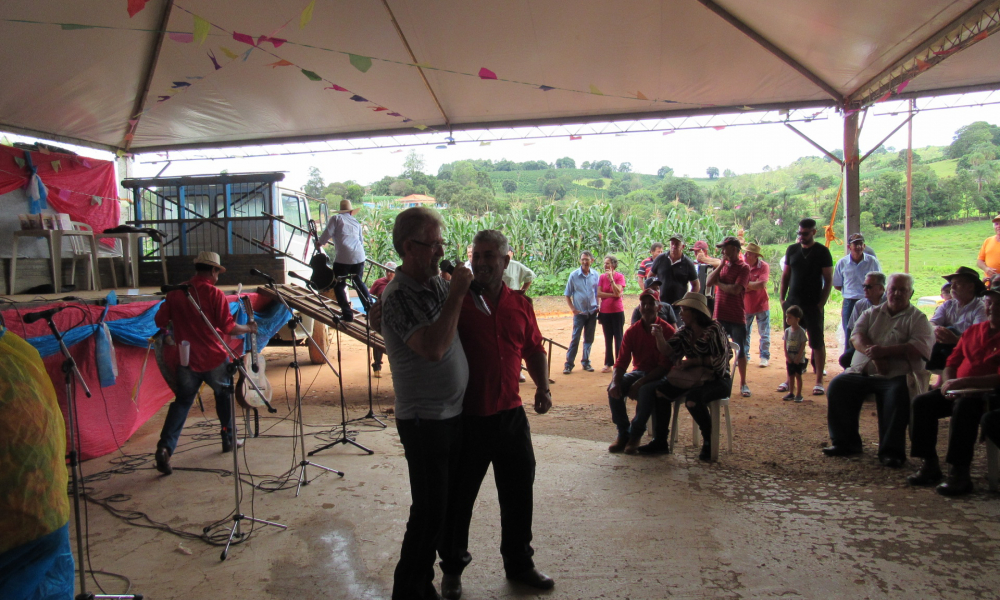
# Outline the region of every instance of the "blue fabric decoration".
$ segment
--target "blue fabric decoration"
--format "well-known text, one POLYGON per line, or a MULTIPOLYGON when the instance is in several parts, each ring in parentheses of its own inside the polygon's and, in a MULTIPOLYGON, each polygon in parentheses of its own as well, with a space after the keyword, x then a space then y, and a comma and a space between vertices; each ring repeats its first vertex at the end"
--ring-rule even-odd
POLYGON ((49 600, 73 598, 75 580, 74 559, 70 546, 69 527, 68 523, 53 532, 0 554, 0 598, 7 600, 49 600))
POLYGON ((24 151, 24 155, 29 173, 28 186, 29 190, 32 184, 32 179, 37 179, 37 183, 39 199, 32 199, 29 191, 29 214, 40 214, 42 209, 48 209, 47 198, 47 190, 37 174, 37 168, 33 163, 30 151, 24 151))
MULTIPOLYGON (((161 301, 138 316, 130 318, 107 322, 113 340, 118 343, 145 348, 148 344, 148 339, 158 331, 154 321, 156 313, 163 301, 161 301)), ((275 301, 262 312, 255 312, 255 319, 258 325, 258 350, 262 350, 279 329, 291 319, 291 315, 285 307, 275 301)), ((87 339, 97 331, 99 325, 83 325, 69 330, 63 333, 63 339, 67 346, 71 346, 87 339)), ((59 352, 59 346, 54 336, 46 335, 25 340, 36 348, 43 358, 59 352)), ((242 303, 230 302, 230 310, 239 323, 242 303)), ((246 315, 242 314, 242 323, 246 323, 246 315)))
POLYGON ((111 305, 107 305, 104 309, 96 327, 95 348, 95 360, 98 373, 99 382, 102 388, 111 386, 115 384, 117 375, 117 369, 115 356, 110 335, 110 329, 104 323, 111 305))

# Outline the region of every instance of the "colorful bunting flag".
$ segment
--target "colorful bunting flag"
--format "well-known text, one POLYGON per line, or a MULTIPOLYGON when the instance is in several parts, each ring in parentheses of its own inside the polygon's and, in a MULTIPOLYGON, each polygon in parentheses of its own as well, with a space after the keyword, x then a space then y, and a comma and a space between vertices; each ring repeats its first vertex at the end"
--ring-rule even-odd
POLYGON ((387 111, 388 109, 384 107, 376 107, 372 109, 374 112, 387 111))
POLYGON ((47 147, 43 146, 45 145, 39 145, 38 148, 39 152, 44 155, 48 155, 51 153, 50 152, 47 147))
POLYGON ((220 46, 220 49, 231 61, 239 57, 236 53, 224 46, 220 46))
POLYGON ((669 135, 675 133, 675 130, 668 130, 670 131, 666 131, 662 132, 662 135, 669 135))
POLYGON ((342 92, 348 92, 349 90, 338 85, 334 84, 330 86, 323 89, 329 89, 342 92))
POLYGON ((83 159, 82 158, 81 163, 85 168, 91 168, 92 165, 91 164, 87 159, 83 159))
POLYGON ((237 32, 233 32, 232 36, 235 41, 247 44, 251 46, 255 46, 254 39, 249 35, 237 32))
POLYGON ((61 189, 57 194, 59 198, 65 201, 68 201, 70 197, 71 193, 70 191, 65 189, 61 189))
POLYGON ((118 149, 116 152, 116 156, 119 158, 121 158, 125 156, 125 151, 122 149, 118 149))
POLYGON ((401 149, 400 149, 389 152, 394 154, 397 153, 401 153, 404 151, 401 149))
POLYGON ((554 87, 549 86, 545 85, 541 85, 538 89, 546 92, 555 89, 554 87))
POLYGON ((478 74, 481 79, 486 80, 497 80, 497 75, 492 71, 484 67, 479 70, 478 74))
POLYGON ((158 97, 157 102, 163 102, 170 99, 172 97, 169 95, 161 95, 159 96, 158 97))
POLYGON ((79 24, 74 24, 65 23, 60 24, 61 30, 75 30, 90 29, 94 28, 94 26, 79 24))
POLYGON ((291 66, 294 64, 284 59, 279 60, 273 63, 270 63, 266 66, 270 66, 273 68, 285 66, 291 66))
POLYGON ((193 38, 199 45, 203 43, 207 37, 211 29, 211 24, 206 20, 196 15, 192 15, 194 20, 193 38))
POLYGON ((349 99, 356 102, 367 102, 368 100, 358 95, 354 95, 349 99))
POLYGON ((15 161, 19 168, 24 169, 26 165, 26 164, 25 160, 21 157, 14 157, 14 161, 15 161))
POLYGON ((388 112, 386 116, 399 117, 403 116, 399 113, 395 112, 388 112))
POLYGON ((134 129, 137 125, 139 121, 137 120, 139 119, 131 119, 127 121, 132 129, 134 129))
POLYGON ((306 7, 302 12, 300 18, 300 29, 302 29, 312 20, 314 7, 315 7, 315 0, 312 0, 306 7))
POLYGON ((61 161, 59 160, 55 160, 50 163, 50 165, 54 172, 58 173, 61 169, 61 161))
POLYGON ((524 143, 523 146, 530 146, 536 144, 533 142, 529 142, 531 143, 524 143))
POLYGON ((642 100, 648 100, 648 99, 641 91, 637 91, 637 99, 642 100))
POLYGON ((219 64, 212 50, 209 50, 208 55, 212 62, 215 70, 219 70, 223 67, 219 64))
POLYGON ((603 95, 603 94, 595 85, 591 84, 590 83, 589 89, 591 94, 599 95, 603 95))
POLYGON ((133 133, 129 133, 124 136, 124 141, 129 142, 133 140, 134 139, 134 135, 133 133))
POLYGON ((909 80, 903 82, 896 88, 895 93, 898 94, 902 92, 908 85, 911 81, 909 80))
POLYGON ((275 47, 273 48, 278 48, 282 45, 288 41, 284 39, 270 37, 263 35, 258 37, 256 45, 259 46, 265 42, 269 42, 275 47))
POLYGON ((313 81, 321 81, 323 78, 314 72, 308 70, 302 69, 301 71, 303 75, 304 75, 309 79, 313 81))
POLYGON ((98 195, 92 195, 91 198, 90 204, 93 206, 101 206, 104 198, 98 195))
POLYGON ((181 81, 180 82, 174 81, 176 82, 172 82, 172 86, 170 86, 174 89, 182 89, 180 88, 190 87, 191 84, 187 82, 181 81))
POLYGON ((145 8, 147 0, 128 0, 127 5, 127 11, 131 19, 133 17, 145 8))
POLYGON ((412 127, 418 128, 417 129, 422 131, 427 129, 427 126, 422 124, 417 124, 412 127))
POLYGON ((1 145, 12 147, 13 145, 11 141, 5 136, 3 136, 0 140, 0 145, 1 145))
POLYGON ((713 129, 719 131, 723 130, 727 127, 725 126, 713 126, 713 129))
POLYGON ((877 100, 876 103, 882 102, 887 100, 891 97, 892 93, 891 89, 890 91, 885 93, 882 97, 877 100))
POLYGON ((577 136, 572 135, 568 138, 572 141, 579 140, 583 139, 582 138, 582 136, 577 136))
POLYGON ((491 145, 491 142, 487 141, 480 142, 479 146, 487 146, 491 145))
POLYGON ((434 148, 441 150, 439 149, 447 149, 447 145, 439 145, 434 148))
POLYGON ((349 58, 350 64, 363 73, 365 73, 372 67, 372 61, 370 57, 351 54, 349 54, 349 58))
POLYGON ((250 55, 254 49, 255 48, 249 48, 242 56, 242 62, 246 62, 250 55))
POLYGON ((922 72, 930 68, 931 66, 930 64, 918 58, 915 60, 918 70, 918 72, 922 72))
POLYGON ((182 32, 171 32, 168 36, 170 40, 180 43, 190 43, 194 41, 193 34, 182 32))
POLYGON ((405 118, 404 118, 402 122, 403 123, 408 123, 412 121, 411 119, 405 118))
POLYGON ((956 52, 960 50, 960 48, 956 47, 945 50, 939 51, 935 51, 932 53, 938 56, 944 56, 949 55, 956 52))
POLYGON ((972 42, 976 42, 981 41, 985 39, 990 35, 988 31, 983 31, 972 38, 972 42))

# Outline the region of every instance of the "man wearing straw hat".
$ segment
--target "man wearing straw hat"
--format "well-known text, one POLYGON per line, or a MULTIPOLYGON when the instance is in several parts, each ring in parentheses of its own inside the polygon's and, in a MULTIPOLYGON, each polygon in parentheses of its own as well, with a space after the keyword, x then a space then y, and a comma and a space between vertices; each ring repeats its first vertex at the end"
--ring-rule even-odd
POLYGON ((974 269, 963 266, 957 269, 955 273, 943 276, 951 285, 952 298, 938 307, 929 321, 934 328, 935 343, 926 367, 929 370, 937 370, 945 368, 947 358, 958 343, 960 337, 966 329, 987 319, 984 301, 982 297, 986 290, 986 286, 974 269))
MULTIPOLYGON (((183 356, 177 370, 177 394, 167 413, 155 454, 156 469, 165 475, 171 474, 170 458, 174 452, 188 413, 202 383, 208 384, 215 394, 216 410, 221 424, 222 452, 232 451, 235 435, 235 425, 231 411, 232 380, 227 368, 227 353, 207 326, 196 308, 190 303, 184 291, 176 290, 169 293, 155 316, 155 323, 161 329, 171 328, 176 343, 188 342, 191 347, 186 365, 183 356)), ((220 274, 226 272, 217 253, 202 251, 194 260, 196 275, 186 282, 190 286, 189 292, 213 326, 224 335, 239 335, 257 331, 257 323, 237 324, 232 315, 224 293, 216 286, 220 274)))
POLYGON ((369 292, 362 278, 364 271, 366 257, 363 244, 362 227, 354 216, 360 209, 353 207, 349 198, 340 201, 340 210, 331 217, 325 229, 318 239, 318 245, 321 247, 332 239, 336 250, 333 267, 334 275, 338 278, 334 286, 334 291, 345 322, 353 322, 353 311, 346 291, 347 283, 342 278, 348 275, 366 312, 372 304, 369 292))
POLYGON ((745 260, 750 268, 750 279, 744 295, 744 306, 747 332, 746 339, 743 344, 745 352, 749 358, 751 328, 756 319, 760 338, 759 347, 760 367, 765 368, 769 366, 770 348, 770 317, 769 300, 767 288, 770 276, 770 265, 762 259, 762 249, 756 244, 751 242, 747 244, 745 251, 745 260))

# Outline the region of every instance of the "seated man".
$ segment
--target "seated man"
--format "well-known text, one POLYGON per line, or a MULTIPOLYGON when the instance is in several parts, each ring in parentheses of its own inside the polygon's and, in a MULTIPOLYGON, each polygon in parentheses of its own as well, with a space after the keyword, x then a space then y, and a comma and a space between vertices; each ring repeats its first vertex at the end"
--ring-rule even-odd
MULTIPOLYGON (((626 397, 639 400, 639 404, 647 410, 655 406, 655 390, 667 373, 672 363, 658 350, 651 331, 652 325, 660 325, 665 338, 671 337, 675 331, 674 327, 658 316, 660 304, 657 292, 649 288, 639 296, 641 320, 630 327, 624 334, 620 353, 614 367, 613 376, 608 388, 608 394, 613 423, 617 426, 617 440, 608 448, 611 453, 626 451, 629 440, 630 424, 626 409, 626 397), (633 366, 633 372, 625 373, 630 361, 633 366)), ((671 450, 664 436, 634 450, 645 454, 667 453, 671 450)), ((650 416, 648 412, 642 421, 643 427, 650 416)), ((640 417, 637 406, 636 418, 640 417)))
POLYGON ((885 273, 873 271, 867 274, 862 287, 866 296, 856 302, 846 325, 847 337, 845 344, 845 351, 839 359, 840 366, 845 369, 850 367, 855 351, 850 339, 855 325, 859 316, 868 309, 881 304, 885 301, 885 273))
MULTIPOLYGON (((676 315, 672 307, 668 304, 664 302, 659 302, 659 307, 658 317, 676 328, 676 315)), ((660 283, 653 275, 645 279, 645 289, 652 291, 659 295, 660 283)), ((630 326, 638 322, 641 317, 641 306, 638 304, 631 315, 630 326)))
POLYGON ((930 391, 914 398, 912 411, 911 456, 924 459, 919 471, 906 479, 912 485, 933 485, 942 479, 936 447, 938 436, 938 419, 951 416, 951 431, 946 459, 951 467, 946 481, 937 487, 937 493, 947 496, 963 495, 973 491, 970 470, 980 420, 986 408, 985 395, 960 396, 956 399, 945 394, 952 390, 994 388, 1000 385, 1000 289, 990 289, 984 298, 987 321, 969 327, 962 335, 947 361, 941 384, 930 391))
POLYGON ((850 367, 831 381, 828 396, 828 424, 832 445, 822 450, 828 456, 845 456, 862 453, 862 442, 859 432, 859 418, 864 400, 870 393, 876 396, 880 440, 878 454, 880 462, 885 466, 899 469, 905 462, 905 435, 909 421, 910 399, 925 390, 927 378, 924 365, 933 345, 933 333, 926 316, 910 303, 913 290, 913 277, 907 274, 895 273, 890 276, 886 302, 863 313, 855 325, 852 341, 856 350, 850 367))
POLYGON ((930 359, 927 364, 927 370, 937 370, 945 367, 948 356, 954 348, 963 332, 972 325, 986 321, 985 311, 982 296, 986 289, 985 284, 980 280, 977 272, 973 269, 964 266, 958 268, 956 272, 943 277, 952 285, 951 290, 952 298, 939 306, 930 320, 934 328, 935 342, 930 359))

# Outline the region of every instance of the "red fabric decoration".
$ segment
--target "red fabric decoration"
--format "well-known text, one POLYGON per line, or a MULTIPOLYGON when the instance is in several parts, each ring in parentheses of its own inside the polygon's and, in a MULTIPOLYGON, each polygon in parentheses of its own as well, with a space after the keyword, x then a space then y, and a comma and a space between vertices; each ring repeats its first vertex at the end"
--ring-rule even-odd
POLYGON ((128 0, 127 5, 127 10, 130 18, 134 16, 145 8, 147 0, 128 0))
POLYGON ((348 92, 349 90, 338 85, 334 84, 330 86, 323 89, 331 89, 337 91, 344 92, 348 92))
POLYGON ((244 43, 252 46, 256 46, 254 39, 250 35, 234 32, 232 37, 236 41, 244 43))
POLYGON ((483 66, 478 73, 480 78, 486 80, 497 80, 497 75, 493 72, 483 66))

